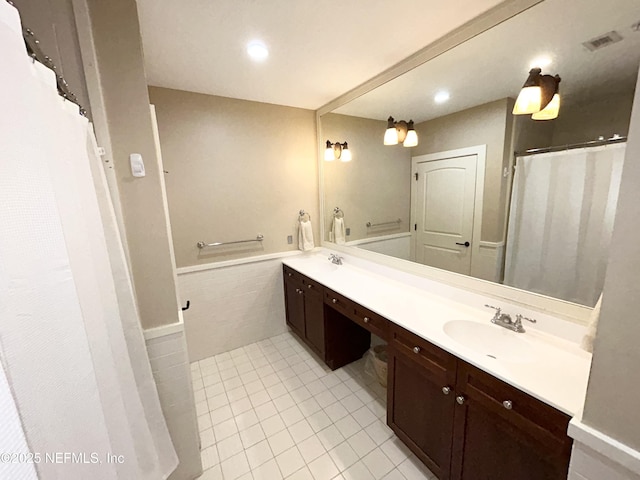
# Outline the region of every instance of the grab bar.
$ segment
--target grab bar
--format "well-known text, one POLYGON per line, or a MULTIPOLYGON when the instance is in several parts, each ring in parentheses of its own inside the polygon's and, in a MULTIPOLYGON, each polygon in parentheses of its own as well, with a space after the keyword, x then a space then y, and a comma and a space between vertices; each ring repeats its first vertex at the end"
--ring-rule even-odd
POLYGON ((371 222, 367 222, 366 225, 366 227, 374 227, 387 225, 394 224, 399 224, 403 221, 399 218, 397 220, 386 222, 379 223, 375 224, 371 222))
POLYGON ((264 238, 263 234, 258 234, 255 239, 251 239, 236 241, 226 242, 222 242, 206 243, 202 241, 198 242, 197 245, 198 248, 201 249, 208 247, 212 247, 226 245, 242 243, 255 242, 262 242, 264 238))

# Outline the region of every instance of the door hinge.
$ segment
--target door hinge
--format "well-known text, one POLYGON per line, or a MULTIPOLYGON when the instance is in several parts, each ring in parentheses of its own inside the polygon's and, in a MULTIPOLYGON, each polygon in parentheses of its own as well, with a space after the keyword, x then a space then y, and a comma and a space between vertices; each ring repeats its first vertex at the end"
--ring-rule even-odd
POLYGON ((414 231, 417 231, 417 224, 414 224, 414 231))
POLYGON ((417 172, 413 175, 415 176, 415 179, 417 182, 419 175, 417 172))

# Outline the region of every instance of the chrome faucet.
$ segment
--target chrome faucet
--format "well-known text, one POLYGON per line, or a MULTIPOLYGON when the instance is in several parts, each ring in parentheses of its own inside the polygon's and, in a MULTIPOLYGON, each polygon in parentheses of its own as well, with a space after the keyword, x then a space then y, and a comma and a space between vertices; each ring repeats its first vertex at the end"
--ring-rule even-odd
POLYGON ((537 323, 537 320, 518 314, 515 315, 515 320, 513 320, 510 314, 502 313, 501 308, 485 304, 485 307, 493 309, 496 311, 493 317, 490 322, 513 331, 519 333, 525 333, 525 330, 522 324, 522 320, 526 320, 532 323, 537 323))
POLYGON ((332 263, 338 265, 342 265, 343 263, 343 258, 337 255, 332 253, 328 258, 332 263))

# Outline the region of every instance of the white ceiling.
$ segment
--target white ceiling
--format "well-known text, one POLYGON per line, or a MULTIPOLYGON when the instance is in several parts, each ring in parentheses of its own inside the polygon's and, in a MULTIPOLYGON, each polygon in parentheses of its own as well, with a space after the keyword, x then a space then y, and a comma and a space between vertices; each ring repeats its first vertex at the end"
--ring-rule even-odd
POLYGON ((396 119, 413 120, 417 123, 510 96, 515 98, 527 76, 531 61, 542 56, 549 56, 553 63, 542 72, 562 76, 560 87, 563 104, 579 103, 592 96, 602 97, 608 92, 633 92, 640 62, 640 33, 633 30, 632 25, 640 19, 640 2, 635 0, 546 0, 541 3, 465 43, 339 108, 334 112, 355 116, 383 120, 392 114, 396 119), (581 43, 613 30, 619 31, 624 40, 591 53, 581 43), (446 104, 436 105, 433 96, 441 89, 449 90, 451 97, 446 104))
POLYGON ((404 0, 400 2, 387 0, 137 0, 140 19, 147 77, 150 85, 311 109, 316 109, 364 82, 456 28, 496 5, 503 0, 404 0), (254 63, 245 53, 247 42, 260 38, 270 49, 269 59, 262 63, 254 63))

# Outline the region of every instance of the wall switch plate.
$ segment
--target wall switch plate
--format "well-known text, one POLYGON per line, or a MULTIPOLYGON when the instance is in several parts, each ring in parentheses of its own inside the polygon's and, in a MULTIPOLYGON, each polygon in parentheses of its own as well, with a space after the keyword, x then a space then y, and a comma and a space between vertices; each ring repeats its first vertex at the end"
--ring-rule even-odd
POLYGON ((287 236, 287 242, 288 244, 292 244, 293 242, 293 237, 294 236, 291 235, 287 236))
POLYGON ((346 228, 346 236, 349 236, 350 234, 350 228, 346 228))
POLYGON ((146 173, 141 154, 134 153, 130 155, 130 163, 132 175, 135 177, 144 177, 146 173))

